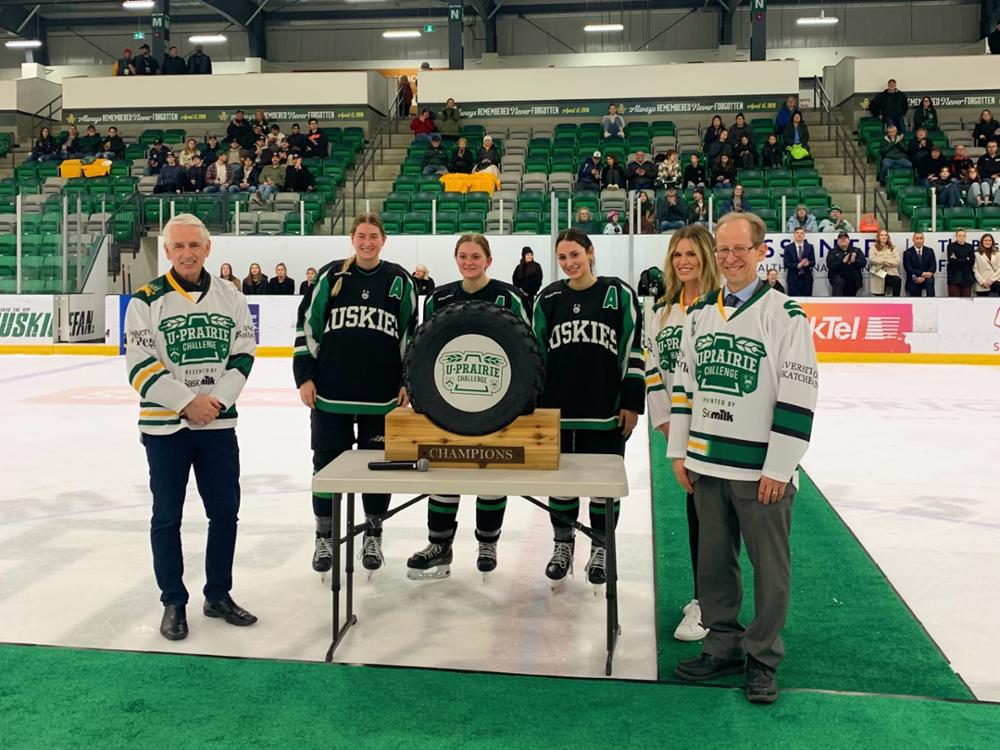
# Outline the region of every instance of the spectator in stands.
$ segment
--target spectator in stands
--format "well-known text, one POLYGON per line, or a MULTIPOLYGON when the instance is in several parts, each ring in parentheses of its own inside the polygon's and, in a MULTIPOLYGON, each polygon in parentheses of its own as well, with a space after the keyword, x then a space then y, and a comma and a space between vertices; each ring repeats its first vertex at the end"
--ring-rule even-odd
POLYGON ((863 277, 862 272, 867 265, 867 261, 864 252, 854 247, 849 234, 845 231, 838 234, 836 243, 827 256, 828 275, 831 287, 831 296, 838 296, 854 297, 863 286, 863 277))
POLYGON ((836 205, 832 205, 829 211, 829 215, 818 223, 818 231, 823 232, 853 232, 857 230, 844 218, 840 207, 836 205))
POLYGON ((329 141, 326 135, 321 131, 317 118, 310 118, 308 121, 307 146, 304 156, 325 159, 329 156, 329 141))
POLYGON ((920 105, 914 113, 913 124, 915 129, 923 128, 929 131, 934 131, 939 129, 938 116, 932 101, 929 96, 924 96, 921 100, 920 105))
POLYGON ((452 154, 448 164, 448 172, 453 173, 470 174, 475 166, 475 160, 471 152, 468 148, 467 140, 463 137, 460 137, 457 142, 455 151, 452 154))
POLYGON ((784 162, 784 150, 778 142, 776 133, 770 133, 763 147, 761 158, 762 166, 768 169, 782 167, 784 162))
POLYGON ((608 235, 619 235, 623 233, 623 228, 619 221, 619 213, 613 209, 607 215, 608 220, 605 224, 603 230, 603 234, 608 235))
POLYGON ((453 98, 449 98, 444 109, 439 113, 438 122, 438 130, 444 139, 453 142, 457 140, 460 134, 461 128, 461 111, 457 106, 453 98))
POLYGON ((643 151, 638 151, 635 155, 635 159, 627 165, 627 179, 629 190, 642 190, 654 188, 654 178, 656 174, 656 169, 643 151))
POLYGON ((250 122, 252 128, 260 128, 262 132, 268 128, 269 124, 266 118, 265 112, 261 109, 256 109, 253 117, 250 122))
POLYGON ((640 191, 635 193, 629 215, 631 217, 639 216, 638 223, 639 231, 635 232, 631 224, 631 218, 626 224, 626 231, 629 233, 648 234, 656 234, 657 230, 655 224, 655 203, 649 199, 649 194, 645 191, 640 191))
POLYGON ((188 71, 187 63, 183 57, 179 56, 177 46, 171 46, 164 58, 162 66, 162 75, 186 75, 188 71))
POLYGON ((430 146, 425 150, 422 161, 422 174, 426 176, 438 174, 437 175, 448 173, 449 154, 442 148, 442 139, 440 134, 435 132, 431 137, 430 146))
POLYGON ((758 164, 758 159, 757 150, 751 142, 748 133, 742 133, 736 146, 735 147, 733 160, 738 169, 750 169, 757 168, 758 164))
POLYGON ((318 273, 316 268, 312 267, 308 267, 306 272, 306 276, 305 280, 301 282, 298 291, 299 295, 303 296, 310 294, 315 284, 315 281, 318 273))
POLYGON ((782 137, 782 146, 793 160, 808 158, 809 154, 809 132, 800 112, 793 113, 791 122, 785 127, 782 137))
POLYGON ((295 295, 295 285, 294 280, 287 276, 287 269, 284 263, 277 263, 275 270, 275 275, 268 282, 268 288, 267 293, 271 295, 295 295))
POLYGON ((204 53, 203 46, 198 44, 188 60, 188 73, 192 75, 209 75, 213 73, 211 57, 204 53))
POLYGON ((889 125, 894 125, 899 133, 904 133, 906 129, 905 115, 908 109, 908 101, 906 95, 898 90, 895 79, 889 79, 886 89, 872 99, 869 105, 869 111, 872 115, 881 119, 888 130, 889 125))
POLYGON ((187 184, 187 176, 185 170, 178 162, 176 157, 172 152, 168 152, 166 156, 166 163, 160 168, 154 188, 153 192, 156 194, 167 193, 180 193, 184 192, 187 184))
POLYGON ((977 297, 1000 297, 1000 253, 997 249, 995 239, 991 233, 982 234, 975 257, 974 274, 976 282, 975 293, 977 297))
POLYGON ((725 130, 721 116, 716 115, 712 118, 710 126, 705 131, 703 135, 703 150, 707 156, 711 159, 709 148, 711 144, 718 140, 723 130, 725 130))
POLYGON ((884 185, 888 171, 892 168, 901 168, 912 169, 914 164, 909 160, 903 145, 903 138, 895 125, 889 125, 880 143, 879 150, 880 157, 878 177, 879 182, 884 185))
POLYGON ((729 132, 724 128, 718 135, 716 139, 709 144, 706 150, 706 157, 710 164, 714 166, 718 164, 720 157, 724 155, 729 157, 730 161, 733 159, 734 153, 733 145, 729 141, 729 132))
POLYGON ((162 142, 162 139, 155 139, 147 155, 147 164, 144 170, 145 176, 158 175, 162 167, 166 162, 166 157, 169 151, 162 142))
POLYGON ((204 193, 223 192, 238 192, 238 181, 241 175, 235 173, 234 167, 228 163, 228 153, 220 153, 213 164, 209 165, 206 171, 206 185, 204 189, 204 193))
POLYGON ((951 163, 951 171, 952 177, 960 182, 967 182, 969 169, 974 165, 968 156, 964 145, 958 144, 955 148, 951 163))
POLYGON ((990 110, 986 109, 982 111, 979 121, 974 128, 973 133, 973 145, 979 147, 986 147, 990 141, 995 142, 1000 140, 1000 124, 994 119, 990 110))
POLYGON ((680 196, 676 188, 672 187, 667 189, 665 193, 658 203, 657 212, 657 221, 660 233, 672 230, 679 229, 687 224, 688 214, 687 208, 680 196))
POLYGON ((492 173, 499 178, 500 156, 491 136, 485 134, 482 146, 479 151, 473 172, 477 173, 484 172, 492 173))
POLYGON ((270 143, 265 136, 261 136, 256 143, 254 149, 254 157, 256 162, 266 166, 270 164, 272 154, 280 154, 280 151, 275 144, 270 143))
POLYGON ((1000 23, 998 23, 993 31, 990 32, 987 36, 987 41, 989 52, 992 54, 1000 54, 1000 23))
POLYGON ((59 148, 54 138, 53 138, 49 127, 44 126, 39 130, 39 135, 34 144, 27 158, 30 161, 47 161, 59 158, 59 148))
POLYGON ((281 132, 280 125, 277 123, 273 123, 269 126, 268 133, 269 137, 272 136, 276 138, 279 143, 286 140, 285 134, 281 132))
POLYGON ((246 119, 243 110, 237 110, 227 126, 226 135, 226 141, 230 143, 235 142, 241 146, 248 149, 252 147, 254 143, 254 131, 250 121, 246 119))
POLYGON ((908 158, 915 168, 918 168, 919 163, 930 155, 930 151, 933 145, 932 141, 928 138, 928 134, 926 128, 920 128, 915 131, 914 136, 907 148, 908 158))
POLYGON ((611 104, 608 109, 608 113, 602 120, 602 131, 605 139, 614 138, 625 139, 625 123, 624 119, 618 112, 617 105, 611 104))
POLYGON ((954 297, 967 298, 972 296, 972 289, 975 282, 974 271, 975 258, 973 245, 967 242, 967 234, 965 229, 957 229, 955 240, 947 245, 947 281, 948 297, 954 297))
POLYGON ((703 188, 706 184, 707 179, 705 169, 701 164, 697 154, 692 154, 690 158, 690 164, 684 169, 683 178, 683 184, 685 188, 701 187, 703 188))
POLYGON ((216 161, 219 150, 219 141, 217 136, 213 134, 208 136, 207 141, 201 148, 201 153, 206 166, 210 165, 216 161))
POLYGON ((315 178, 307 166, 303 164, 303 159, 301 155, 295 155, 286 168, 283 188, 285 191, 303 193, 310 192, 315 190, 315 178))
POLYGON ((778 278, 778 272, 775 268, 768 269, 766 280, 767 284, 773 288, 777 292, 785 293, 785 287, 780 282, 778 278))
POLYGON ((791 95, 786 98, 785 106, 780 110, 775 119, 775 131, 776 139, 782 135, 786 127, 790 124, 795 113, 800 111, 797 104, 797 98, 791 95))
POLYGON ((741 137, 746 134, 748 142, 752 142, 753 134, 746 122, 743 112, 737 114, 733 125, 728 129, 729 139, 735 148, 740 142, 741 137))
POLYGON ((605 164, 601 174, 601 181, 604 189, 615 188, 624 190, 626 187, 626 175, 625 170, 618 164, 617 155, 608 153, 605 158, 605 164))
POLYGON ((81 144, 81 137, 76 125, 70 125, 68 128, 68 134, 66 139, 62 144, 60 150, 62 158, 79 158, 83 156, 81 144))
POLYGON ((980 181, 994 182, 994 178, 1000 173, 1000 156, 998 156, 998 145, 997 141, 990 141, 987 145, 987 152, 979 158, 977 162, 977 168, 980 181))
POLYGON ((977 207, 990 204, 993 198, 992 184, 992 180, 982 180, 977 167, 972 165, 967 174, 967 178, 964 184, 966 188, 966 194, 965 201, 967 205, 977 207))
POLYGON ((86 134, 80 138, 80 152, 85 155, 96 155, 102 143, 102 137, 97 133, 95 125, 88 125, 86 129, 86 134))
POLYGON ((183 149, 178 156, 178 162, 183 168, 188 169, 193 163, 195 155, 200 153, 198 149, 197 142, 194 138, 188 138, 183 149))
POLYGON ((578 209, 575 221, 573 227, 582 231, 587 234, 596 234, 600 232, 601 228, 600 223, 593 218, 590 208, 586 206, 583 206, 578 209))
POLYGON ((687 224, 700 224, 707 225, 709 216, 708 206, 705 200, 703 187, 694 188, 691 201, 688 208, 687 224))
POLYGON ((106 159, 120 159, 124 158, 126 148, 123 140, 118 133, 118 129, 114 126, 110 126, 108 130, 107 136, 102 140, 99 152, 99 155, 106 159))
POLYGON ((655 184, 656 189, 668 189, 681 185, 682 169, 677 151, 674 148, 667 151, 663 160, 658 163, 655 184))
POLYGON ((782 254, 782 261, 786 274, 789 295, 795 297, 811 297, 813 290, 813 270, 816 262, 814 246, 807 241, 805 231, 801 226, 793 231, 793 241, 785 245, 782 254))
POLYGON ((135 76, 136 74, 131 48, 125 48, 123 51, 123 57, 117 59, 113 68, 113 76, 135 76))
POLYGON ((736 170, 728 154, 722 153, 719 157, 718 161, 713 164, 713 181, 716 187, 729 187, 735 182, 736 176, 736 170))
POLYGON ((244 151, 241 148, 240 143, 235 140, 231 141, 227 152, 229 165, 241 165, 244 151))
POLYGON ((870 293, 874 296, 885 296, 900 297, 902 283, 900 275, 901 258, 897 249, 893 244, 888 230, 882 229, 878 232, 876 241, 869 251, 869 279, 870 293))
POLYGON ((223 280, 231 283, 239 290, 241 290, 241 280, 233 275, 232 268, 229 263, 223 263, 220 268, 219 278, 223 280))
POLYGON ((413 89, 408 77, 405 75, 401 75, 397 84, 397 116, 401 118, 408 117, 410 112, 414 96, 413 89))
POLYGON ((909 296, 919 297, 925 295, 929 297, 935 297, 934 278, 937 261, 933 250, 924 246, 924 236, 922 232, 915 232, 912 238, 912 247, 906 250, 903 255, 904 272, 906 276, 906 289, 909 296))
POLYGON ((579 171, 577 177, 577 188, 584 190, 601 190, 601 174, 602 168, 600 151, 595 151, 590 159, 584 162, 579 171))
POLYGON ((139 47, 139 54, 134 60, 134 69, 136 75, 144 75, 149 76, 160 74, 160 66, 156 59, 151 56, 149 45, 144 44, 139 47))
POLYGON ((238 183, 239 191, 251 193, 256 192, 258 188, 259 173, 261 169, 261 165, 256 164, 253 158, 249 156, 245 156, 242 160, 242 169, 239 184, 238 183))
POLYGON ((421 264, 416 266, 412 274, 415 290, 418 296, 426 296, 431 294, 435 288, 435 283, 429 275, 429 269, 424 265, 421 264))
POLYGON ((271 200, 274 194, 282 190, 285 177, 285 166, 281 164, 279 154, 271 154, 271 164, 263 167, 259 175, 258 191, 251 196, 251 201, 260 205, 271 200))
POLYGON ((268 292, 268 279, 262 272, 259 263, 251 263, 248 274, 244 279, 242 285, 242 290, 245 295, 266 295, 268 292))
POLYGON ((521 262, 516 266, 512 276, 512 283, 517 288, 527 297, 529 303, 533 303, 541 287, 543 279, 543 269, 534 259, 532 247, 524 246, 521 252, 521 262))
POLYGON ((731 212, 753 212, 744 194, 744 187, 738 184, 734 186, 732 196, 722 204, 722 208, 719 214, 721 216, 731 212))
POLYGON ((818 225, 815 216, 811 213, 805 204, 799 203, 793 214, 788 219, 786 229, 789 232, 793 232, 797 229, 802 229, 806 232, 814 232, 818 231, 818 225))
POLYGON ((300 153, 305 155, 309 149, 309 140, 307 136, 301 132, 300 126, 297 122, 291 125, 291 132, 288 137, 289 146, 292 153, 300 153))
POLYGON ((941 208, 953 208, 962 205, 962 197, 958 182, 952 178, 950 165, 946 163, 940 167, 937 177, 931 185, 937 189, 937 205, 941 208))
POLYGON ((933 145, 928 156, 921 160, 914 162, 919 184, 925 187, 938 187, 939 176, 942 168, 948 168, 950 177, 950 165, 943 155, 940 147, 933 145))
POLYGON ((191 192, 203 192, 206 186, 207 166, 202 155, 199 153, 193 157, 192 164, 186 169, 187 177, 187 190, 191 192))
POLYGON ((429 143, 431 134, 436 130, 435 123, 431 116, 431 110, 427 108, 423 108, 418 116, 414 117, 411 121, 409 126, 414 135, 414 142, 424 142, 429 143))

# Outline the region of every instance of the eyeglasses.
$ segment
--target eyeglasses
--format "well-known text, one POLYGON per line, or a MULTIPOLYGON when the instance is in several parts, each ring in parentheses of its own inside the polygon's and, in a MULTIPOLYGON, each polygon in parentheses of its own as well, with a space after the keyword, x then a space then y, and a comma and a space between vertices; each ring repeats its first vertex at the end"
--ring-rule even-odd
POLYGON ((720 259, 727 257, 730 253, 737 258, 744 258, 755 248, 759 245, 752 245, 750 246, 736 246, 732 248, 719 248, 715 250, 715 256, 720 259))

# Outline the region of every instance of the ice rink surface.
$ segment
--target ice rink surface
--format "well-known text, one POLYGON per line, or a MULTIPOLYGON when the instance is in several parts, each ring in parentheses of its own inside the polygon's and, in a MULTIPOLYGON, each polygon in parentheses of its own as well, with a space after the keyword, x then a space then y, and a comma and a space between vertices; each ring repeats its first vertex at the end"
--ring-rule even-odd
MULTIPOLYGON (((5 428, 5 481, 0 493, 0 641, 321 661, 330 642, 330 593, 310 567, 313 533, 309 493, 310 461, 307 412, 298 402, 287 359, 259 359, 239 405, 243 497, 233 597, 261 618, 252 628, 238 629, 200 616, 205 519, 192 481, 184 526, 191 635, 175 644, 157 634, 161 609, 151 567, 148 533, 150 503, 145 458, 136 427, 137 395, 128 387, 122 358, 4 357, 0 369, 0 417, 5 428)), ((995 647, 1000 611, 1000 372, 990 367, 890 365, 822 365, 820 403, 805 468, 979 698, 1000 701, 1000 654, 995 647)), ((426 543, 425 509, 421 504, 389 520, 385 533, 386 566, 370 582, 358 574, 355 600, 359 623, 336 652, 338 661, 556 675, 604 676, 604 601, 584 579, 589 542, 578 537, 575 578, 553 593, 542 571, 552 548, 549 522, 540 510, 512 497, 499 547, 499 569, 485 581, 475 569, 474 500, 463 499, 451 579, 415 582, 405 578, 405 559, 426 543)), ((656 679, 656 660, 648 444, 637 431, 626 456, 631 489, 618 531, 622 636, 616 658, 615 678, 656 679)))

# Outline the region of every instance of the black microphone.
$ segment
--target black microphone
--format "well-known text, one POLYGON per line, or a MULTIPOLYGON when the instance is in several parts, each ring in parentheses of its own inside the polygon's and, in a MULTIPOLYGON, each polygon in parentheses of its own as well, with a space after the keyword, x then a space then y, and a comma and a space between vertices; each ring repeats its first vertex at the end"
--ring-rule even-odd
POLYGON ((413 470, 425 472, 430 468, 430 462, 425 458, 421 458, 415 461, 373 461, 368 463, 368 469, 375 471, 402 470, 413 470))

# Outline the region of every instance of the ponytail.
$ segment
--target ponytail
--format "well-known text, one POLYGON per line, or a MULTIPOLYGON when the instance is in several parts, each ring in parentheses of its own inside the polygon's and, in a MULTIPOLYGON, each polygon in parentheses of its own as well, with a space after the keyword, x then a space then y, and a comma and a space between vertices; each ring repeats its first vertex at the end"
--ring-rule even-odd
POLYGON ((343 261, 341 268, 337 275, 338 277, 331 291, 331 297, 336 298, 339 294, 341 290, 344 276, 356 260, 356 255, 352 255, 343 261))

